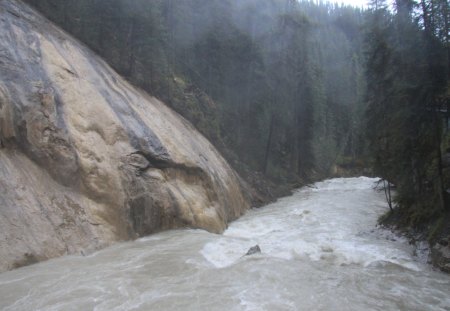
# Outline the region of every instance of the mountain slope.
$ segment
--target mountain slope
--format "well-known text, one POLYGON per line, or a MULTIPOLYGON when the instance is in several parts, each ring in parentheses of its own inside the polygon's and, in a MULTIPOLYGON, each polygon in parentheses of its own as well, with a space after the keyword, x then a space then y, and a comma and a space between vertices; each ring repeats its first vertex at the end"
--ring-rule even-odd
POLYGON ((115 241, 130 239, 164 229, 184 227, 202 228, 215 232, 221 232, 230 220, 237 219, 249 206, 241 191, 238 177, 210 143, 185 120, 156 99, 130 85, 94 54, 20 1, 0 0, 0 261, 0 271, 67 253, 86 252, 105 246, 115 241))

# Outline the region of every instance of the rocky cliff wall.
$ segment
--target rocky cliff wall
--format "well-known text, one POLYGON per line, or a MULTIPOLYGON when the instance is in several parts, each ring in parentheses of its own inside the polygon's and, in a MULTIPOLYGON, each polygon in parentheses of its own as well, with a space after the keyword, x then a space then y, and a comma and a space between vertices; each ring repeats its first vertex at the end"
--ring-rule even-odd
POLYGON ((42 17, 20 1, 0 0, 0 271, 69 253, 85 253, 108 245, 115 241, 131 239, 165 229, 185 227, 201 228, 214 232, 222 232, 226 227, 228 222, 242 215, 249 205, 240 188, 238 177, 210 143, 186 121, 155 98, 133 87, 117 74, 92 52, 42 17))

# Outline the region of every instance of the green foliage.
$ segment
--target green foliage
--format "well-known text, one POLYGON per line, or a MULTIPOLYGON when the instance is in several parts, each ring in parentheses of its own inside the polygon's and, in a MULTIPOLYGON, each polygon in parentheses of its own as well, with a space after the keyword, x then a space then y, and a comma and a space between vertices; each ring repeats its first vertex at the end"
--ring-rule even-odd
POLYGON ((361 29, 363 13, 357 9, 343 6, 281 0, 132 0, 66 0, 27 0, 54 21, 88 45, 131 82, 161 99, 186 118, 222 150, 235 166, 244 165, 254 170, 259 170, 281 183, 327 176, 339 157, 359 158, 364 150, 364 141, 362 133, 364 83, 362 78, 363 62, 361 29))
POLYGON ((434 220, 429 230, 428 237, 427 235, 427 240, 431 242, 432 243, 434 243, 439 236, 443 229, 444 229, 446 221, 445 217, 441 215, 440 217, 434 220))
POLYGON ((367 133, 371 153, 374 160, 374 170, 377 175, 394 183, 397 188, 395 200, 402 225, 418 228, 439 218, 448 207, 445 190, 450 186, 446 178, 442 163, 443 129, 443 120, 439 103, 446 99, 448 56, 446 42, 440 41, 426 25, 413 17, 412 1, 397 1, 397 11, 394 15, 383 8, 370 11, 367 17, 366 49, 367 63, 367 124, 370 129, 367 133))

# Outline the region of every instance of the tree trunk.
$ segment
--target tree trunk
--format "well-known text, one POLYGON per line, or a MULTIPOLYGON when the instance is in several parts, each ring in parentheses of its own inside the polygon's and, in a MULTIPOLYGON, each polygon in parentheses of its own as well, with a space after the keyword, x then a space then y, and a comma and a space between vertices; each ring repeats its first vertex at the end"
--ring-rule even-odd
POLYGON ((263 171, 265 175, 267 173, 269 158, 271 145, 272 143, 273 132, 274 124, 274 112, 272 112, 271 117, 269 131, 269 133, 266 148, 264 159, 264 162, 263 171))
POLYGON ((434 120, 436 135, 436 148, 438 164, 437 172, 438 176, 438 188, 440 200, 443 209, 447 209, 448 208, 447 204, 446 195, 446 191, 444 186, 443 175, 442 152, 441 148, 442 138, 442 133, 441 129, 439 125, 439 116, 436 116, 438 112, 433 112, 433 116, 434 120))

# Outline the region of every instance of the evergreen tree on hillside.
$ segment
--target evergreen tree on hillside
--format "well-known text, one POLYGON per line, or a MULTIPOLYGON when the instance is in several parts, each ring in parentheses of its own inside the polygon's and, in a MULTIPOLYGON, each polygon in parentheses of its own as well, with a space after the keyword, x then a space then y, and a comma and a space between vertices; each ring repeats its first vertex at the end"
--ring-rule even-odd
POLYGON ((260 171, 282 184, 327 176, 334 164, 344 162, 347 157, 357 158, 363 150, 358 128, 362 106, 361 96, 364 84, 356 82, 362 71, 362 59, 360 34, 361 10, 343 6, 286 0, 163 0, 147 1, 105 0, 87 1, 27 0, 94 50, 131 82, 163 100, 189 120, 219 148, 238 169, 246 168, 260 171))
POLYGON ((429 222, 440 217, 446 207, 445 188, 442 167, 442 147, 443 143, 442 120, 436 105, 438 99, 445 91, 447 85, 446 72, 446 58, 444 46, 426 31, 414 17, 414 3, 408 0, 397 0, 396 5, 396 14, 391 14, 385 9, 374 9, 369 16, 369 29, 367 35, 367 58, 368 108, 367 112, 369 129, 368 136, 374 161, 375 173, 397 185, 396 203, 397 208, 402 215, 404 224, 415 226, 429 222))

